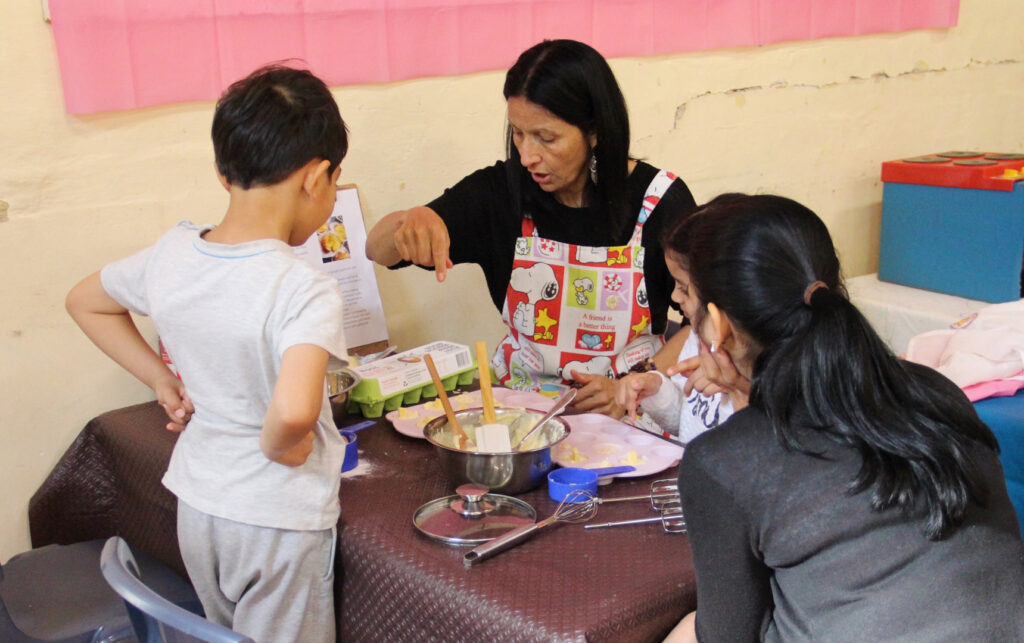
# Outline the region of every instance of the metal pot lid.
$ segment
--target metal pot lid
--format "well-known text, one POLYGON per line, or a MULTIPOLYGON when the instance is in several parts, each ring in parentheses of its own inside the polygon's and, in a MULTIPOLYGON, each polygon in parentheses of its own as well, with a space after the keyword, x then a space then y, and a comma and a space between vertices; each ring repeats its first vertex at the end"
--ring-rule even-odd
POLYGON ((514 497, 490 493, 487 488, 472 484, 463 484, 456 489, 456 495, 448 496, 428 502, 417 509, 413 517, 413 524, 418 530, 429 538, 453 545, 477 545, 493 539, 521 526, 535 523, 536 512, 531 505, 514 497))

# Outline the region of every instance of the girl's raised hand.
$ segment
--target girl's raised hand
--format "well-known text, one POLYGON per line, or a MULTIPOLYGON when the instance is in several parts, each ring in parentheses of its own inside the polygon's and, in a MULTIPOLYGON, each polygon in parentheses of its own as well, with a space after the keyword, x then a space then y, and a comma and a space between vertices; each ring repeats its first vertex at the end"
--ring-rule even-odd
POLYGON ((657 392, 660 388, 663 379, 656 373, 648 372, 646 373, 632 373, 616 381, 615 386, 615 398, 618 405, 624 408, 631 419, 635 420, 637 407, 643 399, 657 392))
POLYGON ((684 389, 684 394, 688 397, 692 391, 696 390, 704 396, 710 396, 722 391, 721 387, 706 376, 701 361, 701 356, 697 355, 682 361, 666 369, 666 374, 670 377, 676 374, 682 374, 687 380, 684 389))
POLYGON ((721 391, 728 395, 735 411, 747 406, 750 392, 750 381, 738 371, 728 351, 719 345, 713 353, 701 340, 698 356, 684 361, 668 369, 669 374, 681 373, 688 377, 683 393, 689 395, 694 389, 707 397, 721 391))

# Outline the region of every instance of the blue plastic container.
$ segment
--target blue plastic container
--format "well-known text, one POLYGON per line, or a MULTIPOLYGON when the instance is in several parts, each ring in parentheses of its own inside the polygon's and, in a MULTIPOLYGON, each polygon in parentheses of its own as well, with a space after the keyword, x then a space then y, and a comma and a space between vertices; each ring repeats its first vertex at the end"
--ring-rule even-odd
POLYGON ((878 275, 881 280, 992 303, 1013 301, 1021 298, 1021 275, 1024 252, 1024 182, 1017 182, 1012 191, 1006 191, 886 182, 883 191, 881 238, 878 275))

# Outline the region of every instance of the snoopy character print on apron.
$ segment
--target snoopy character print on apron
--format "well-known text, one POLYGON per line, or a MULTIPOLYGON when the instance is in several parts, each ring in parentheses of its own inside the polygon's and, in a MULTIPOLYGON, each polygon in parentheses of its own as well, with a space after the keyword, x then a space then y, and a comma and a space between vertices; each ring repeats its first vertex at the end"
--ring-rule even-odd
POLYGON ((663 343, 662 337, 651 334, 651 316, 643 272, 644 250, 641 244, 643 226, 676 176, 662 169, 649 184, 631 237, 626 245, 606 247, 576 245, 538 237, 532 218, 523 216, 521 237, 517 238, 512 272, 501 316, 509 331, 494 353, 491 363, 497 379, 506 387, 522 390, 542 391, 571 383, 573 371, 611 377, 654 355, 663 343))

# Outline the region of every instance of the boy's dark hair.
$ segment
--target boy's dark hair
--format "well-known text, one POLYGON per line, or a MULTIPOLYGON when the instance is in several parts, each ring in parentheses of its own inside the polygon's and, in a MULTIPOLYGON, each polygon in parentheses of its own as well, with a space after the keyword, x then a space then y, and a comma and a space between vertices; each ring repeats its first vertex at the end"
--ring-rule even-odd
MULTIPOLYGON (((505 98, 521 97, 546 109, 559 118, 580 129, 585 136, 595 134, 598 141, 592 151, 597 163, 597 184, 587 183, 595 206, 611 212, 620 224, 632 222, 628 208, 629 119, 624 98, 611 69, 599 52, 584 43, 571 40, 545 40, 524 51, 507 73, 503 93, 505 98)), ((509 125, 506 135, 507 160, 510 184, 520 212, 531 211, 531 199, 539 196, 539 189, 522 166, 509 125)))
POLYGON ((256 186, 277 184, 313 159, 329 160, 332 174, 348 151, 347 130, 335 101, 326 84, 309 71, 273 64, 261 68, 229 86, 218 100, 212 126, 212 134, 217 168, 230 184, 246 189, 256 186))

